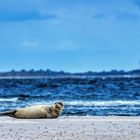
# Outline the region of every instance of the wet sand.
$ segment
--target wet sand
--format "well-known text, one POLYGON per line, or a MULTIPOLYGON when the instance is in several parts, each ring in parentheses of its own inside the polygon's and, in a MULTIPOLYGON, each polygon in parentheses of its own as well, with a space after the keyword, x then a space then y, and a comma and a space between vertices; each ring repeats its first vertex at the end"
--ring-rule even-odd
POLYGON ((72 116, 68 117, 60 117, 56 119, 28 119, 30 120, 23 119, 19 119, 8 117, 0 117, 0 140, 140 140, 140 117, 94 117, 88 116, 84 117, 80 116, 81 117, 75 116, 72 116))

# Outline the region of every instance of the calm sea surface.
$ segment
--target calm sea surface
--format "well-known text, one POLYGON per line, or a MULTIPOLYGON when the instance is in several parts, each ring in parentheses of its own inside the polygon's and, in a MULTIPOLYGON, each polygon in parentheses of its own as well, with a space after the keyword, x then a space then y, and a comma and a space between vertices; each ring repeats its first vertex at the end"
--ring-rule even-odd
POLYGON ((62 115, 96 115, 100 116, 104 115, 106 116, 110 115, 125 116, 136 116, 140 115, 140 78, 92 78, 88 77, 80 78, 68 78, 62 77, 64 78, 58 77, 60 78, 47 78, 13 79, 0 79, 0 111, 4 111, 17 108, 34 105, 41 104, 52 104, 56 101, 63 101, 65 105, 65 108, 62 115))

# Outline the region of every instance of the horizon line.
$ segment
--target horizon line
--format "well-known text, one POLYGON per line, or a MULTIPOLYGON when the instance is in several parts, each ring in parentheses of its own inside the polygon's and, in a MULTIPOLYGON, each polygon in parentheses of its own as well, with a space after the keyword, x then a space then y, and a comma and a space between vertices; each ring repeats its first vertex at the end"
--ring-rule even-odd
POLYGON ((139 68, 131 69, 127 70, 129 69, 125 70, 127 69, 117 69, 103 70, 95 70, 97 71, 92 70, 80 71, 72 71, 62 70, 58 70, 48 69, 50 68, 46 69, 41 69, 43 68, 37 69, 32 68, 30 69, 17 69, 3 70, 1 71, 0 69, 0 73, 13 72, 11 71, 19 72, 23 71, 23 70, 27 72, 32 71, 36 72, 37 71, 45 71, 49 70, 47 71, 58 72, 73 73, 82 73, 91 72, 95 72, 99 73, 101 72, 105 72, 118 71, 116 72, 122 71, 127 72, 131 71, 140 70, 139 68))

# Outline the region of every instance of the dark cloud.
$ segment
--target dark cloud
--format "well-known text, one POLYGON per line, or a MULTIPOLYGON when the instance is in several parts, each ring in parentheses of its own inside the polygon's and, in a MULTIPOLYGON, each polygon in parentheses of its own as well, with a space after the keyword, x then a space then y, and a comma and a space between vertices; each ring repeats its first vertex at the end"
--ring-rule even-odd
POLYGON ((123 12, 117 11, 119 12, 110 12, 110 14, 97 14, 93 16, 93 18, 98 19, 113 18, 111 19, 121 20, 119 19, 124 20, 136 20, 140 19, 140 13, 127 12, 123 12))
POLYGON ((140 9, 140 0, 134 0, 135 3, 138 8, 140 9))
POLYGON ((104 14, 96 14, 92 16, 94 17, 92 18, 100 19, 108 17, 110 15, 104 14))
POLYGON ((7 13, 0 13, 0 22, 17 21, 17 22, 20 21, 18 22, 22 21, 37 20, 46 20, 55 19, 57 18, 56 15, 52 14, 42 14, 38 12, 34 11, 35 12, 28 12, 24 11, 26 12, 22 12, 10 13, 11 12, 7 13))
POLYGON ((0 22, 16 21, 20 21, 37 20, 44 20, 48 19, 47 20, 56 18, 56 15, 54 14, 49 13, 48 10, 49 9, 43 8, 43 5, 47 5, 41 1, 39 3, 39 0, 23 0, 25 1, 19 0, 3 0, 1 1, 0 2, 0 22))
POLYGON ((117 19, 131 20, 135 20, 140 19, 140 14, 137 13, 133 13, 124 12, 120 13, 117 13, 115 17, 117 19))
POLYGON ((104 19, 109 18, 117 20, 121 19, 122 20, 136 20, 140 19, 140 0, 134 0, 126 1, 128 0, 121 1, 117 0, 119 1, 112 1, 112 3, 109 3, 109 0, 108 1, 108 3, 106 0, 106 4, 105 2, 100 8, 100 5, 98 5, 98 11, 94 16, 93 14, 93 18, 98 19, 104 19))

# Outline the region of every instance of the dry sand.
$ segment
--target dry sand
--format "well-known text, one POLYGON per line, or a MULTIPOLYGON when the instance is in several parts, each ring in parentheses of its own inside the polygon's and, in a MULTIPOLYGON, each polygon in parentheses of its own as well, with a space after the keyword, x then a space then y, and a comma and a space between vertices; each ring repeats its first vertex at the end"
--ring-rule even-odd
POLYGON ((72 117, 61 117, 57 119, 34 119, 36 120, 30 119, 29 120, 23 119, 18 119, 7 117, 0 117, 0 140, 140 140, 140 117, 92 117, 88 116, 84 117, 70 116, 72 117))

